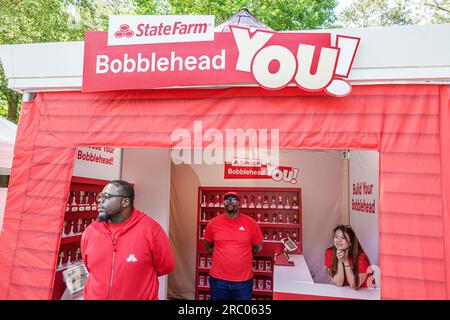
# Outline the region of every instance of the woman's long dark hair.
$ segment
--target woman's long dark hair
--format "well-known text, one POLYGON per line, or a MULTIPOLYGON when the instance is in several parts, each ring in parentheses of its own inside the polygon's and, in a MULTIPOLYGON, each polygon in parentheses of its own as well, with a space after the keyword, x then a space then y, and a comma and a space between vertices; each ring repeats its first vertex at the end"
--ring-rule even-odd
MULTIPOLYGON (((333 231, 333 238, 337 230, 341 230, 345 238, 345 234, 349 235, 350 245, 348 251, 348 255, 352 262, 352 269, 355 279, 355 286, 358 287, 359 285, 359 277, 358 266, 359 256, 363 251, 357 238, 355 233, 352 228, 348 225, 338 225, 333 231)), ((330 271, 332 278, 337 272, 338 264, 338 260, 336 254, 336 248, 334 245, 330 248, 333 250, 333 256, 332 265, 330 271)))

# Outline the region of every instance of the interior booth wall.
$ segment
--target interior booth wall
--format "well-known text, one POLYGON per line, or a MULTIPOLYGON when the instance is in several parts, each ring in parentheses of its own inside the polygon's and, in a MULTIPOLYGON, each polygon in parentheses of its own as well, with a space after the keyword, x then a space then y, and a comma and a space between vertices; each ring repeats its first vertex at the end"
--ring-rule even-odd
MULTIPOLYGON (((182 164, 178 165, 172 164, 171 187, 170 237, 175 251, 177 266, 169 276, 169 297, 180 299, 194 299, 195 289, 198 187, 245 187, 268 188, 301 188, 302 220, 303 227, 302 232, 303 254, 309 269, 315 282, 328 283, 327 277, 324 266, 324 250, 332 244, 332 229, 344 219, 343 215, 348 215, 346 203, 348 200, 346 188, 341 187, 346 173, 341 166, 343 161, 340 150, 293 150, 281 149, 279 153, 280 166, 286 166, 298 169, 299 173, 295 183, 279 181, 275 181, 271 179, 224 179, 224 164, 182 164)), ((257 154, 250 151, 248 156, 253 159, 258 158, 257 154)))
POLYGON ((378 228, 379 204, 378 200, 379 194, 379 186, 378 182, 379 170, 379 156, 377 152, 373 151, 363 151, 355 150, 350 152, 349 165, 349 207, 350 217, 349 221, 352 228, 355 232, 362 247, 369 258, 372 265, 379 266, 379 241, 378 228), (366 204, 370 206, 361 206, 366 204))
POLYGON ((94 145, 106 146, 172 148, 175 144, 170 138, 174 128, 185 128, 192 132, 193 120, 202 120, 204 128, 265 128, 280 128, 280 148, 363 149, 379 150, 380 156, 380 239, 381 297, 385 299, 444 299, 450 297, 450 235, 449 231, 450 177, 449 167, 450 157, 450 90, 448 85, 369 85, 354 87, 351 96, 340 98, 303 93, 296 88, 288 88, 278 91, 268 91, 258 88, 241 88, 206 90, 171 90, 137 91, 85 94, 78 92, 38 93, 34 100, 23 104, 19 124, 4 221, 4 231, 0 237, 0 299, 49 299, 57 260, 57 253, 76 147, 94 145))
MULTIPOLYGON (((159 223, 168 236, 169 234, 169 208, 170 186, 170 154, 168 149, 148 149, 124 148, 123 153, 121 178, 127 181, 134 183, 135 193, 135 207, 144 212, 159 223)), ((159 290, 158 295, 159 299, 167 299, 167 275, 158 278, 159 282, 159 290)))

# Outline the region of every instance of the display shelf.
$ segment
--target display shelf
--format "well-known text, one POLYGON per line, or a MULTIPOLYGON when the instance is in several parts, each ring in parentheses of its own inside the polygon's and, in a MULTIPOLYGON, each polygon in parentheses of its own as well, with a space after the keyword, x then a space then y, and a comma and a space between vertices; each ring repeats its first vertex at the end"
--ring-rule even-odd
MULTIPOLYGON (((257 224, 260 225, 261 228, 284 228, 282 229, 291 228, 298 228, 298 224, 290 223, 267 223, 261 222, 257 224)), ((201 220, 203 221, 198 222, 202 225, 207 225, 209 221, 205 221, 201 220)))
POLYGON ((272 276, 273 272, 274 271, 267 271, 253 270, 253 274, 256 276, 272 276))
MULTIPOLYGON (((298 208, 240 208, 240 212, 255 211, 297 211, 300 209, 298 208)), ((225 208, 223 207, 201 207, 201 209, 216 211, 219 210, 225 211, 225 208)))
POLYGON ((274 291, 268 290, 263 290, 253 289, 253 294, 256 295, 268 295, 272 296, 273 292, 274 291))
MULTIPOLYGON (((279 242, 281 241, 275 240, 263 240, 263 243, 272 244, 278 244, 283 245, 279 242)), ((295 241, 293 241, 298 247, 300 244, 299 242, 295 241)))
POLYGON ((255 300, 272 298, 273 278, 273 260, 274 254, 281 251, 284 247, 280 240, 288 236, 295 241, 301 253, 302 249, 302 213, 301 190, 288 188, 246 188, 238 187, 234 188, 226 187, 199 187, 197 211, 197 242, 195 292, 196 299, 207 300, 210 287, 200 284, 205 283, 210 270, 211 259, 204 246, 203 234, 210 220, 226 212, 222 205, 224 193, 231 191, 239 192, 241 199, 240 213, 253 218, 258 224, 265 238, 270 238, 263 240, 263 250, 254 258, 253 265, 254 285, 253 296, 255 300), (253 200, 255 207, 241 208, 244 201, 249 205, 253 200), (277 208, 269 208, 273 201, 277 208), (261 202, 261 207, 257 207, 257 202, 261 202), (268 202, 264 208, 264 201, 268 202))
POLYGON ((210 287, 208 286, 203 286, 197 285, 198 290, 206 291, 210 291, 210 287))
POLYGON ((58 267, 56 268, 56 272, 61 272, 69 268, 77 266, 83 264, 83 261, 82 260, 78 260, 78 261, 72 263, 68 265, 67 263, 62 266, 63 267, 58 267))
MULTIPOLYGON (((271 271, 267 271, 255 270, 254 268, 253 273, 254 275, 267 276, 271 276, 273 272, 271 271)), ((198 267, 198 272, 203 273, 209 273, 210 269, 211 268, 204 268, 198 267)))
POLYGON ((60 300, 66 288, 61 272, 68 268, 81 264, 81 250, 80 245, 82 234, 87 227, 96 220, 98 214, 97 209, 98 205, 96 201, 96 196, 109 181, 77 177, 72 177, 64 213, 63 214, 64 219, 61 222, 61 235, 59 243, 59 249, 56 255, 55 275, 53 284, 52 299, 56 300, 60 300), (67 265, 69 255, 72 263, 67 265), (75 234, 69 235, 71 231, 75 234))
POLYGON ((266 223, 262 222, 257 224, 260 225, 261 228, 298 228, 298 224, 290 223, 266 223))
POLYGON ((75 234, 77 235, 69 236, 62 236, 61 238, 60 245, 68 244, 73 243, 79 243, 81 239, 82 234, 75 234))
MULTIPOLYGON (((265 290, 253 289, 253 294, 266 295, 270 295, 274 292, 271 290, 265 290)), ((210 291, 210 287, 208 286, 202 286, 198 285, 197 287, 199 291, 210 291)))

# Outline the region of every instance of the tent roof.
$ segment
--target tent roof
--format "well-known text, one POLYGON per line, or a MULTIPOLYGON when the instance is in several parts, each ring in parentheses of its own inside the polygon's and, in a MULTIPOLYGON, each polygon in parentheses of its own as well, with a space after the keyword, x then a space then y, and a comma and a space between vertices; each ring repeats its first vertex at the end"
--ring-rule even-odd
MULTIPOLYGON (((450 38, 450 24, 433 25, 391 26, 390 27, 313 30, 301 31, 313 33, 322 32, 330 33, 333 42, 337 35, 342 35, 361 38, 361 43, 350 73, 348 79, 352 85, 406 83, 410 84, 419 83, 447 83, 450 79, 450 42, 441 40, 450 38)), ((74 42, 42 43, 26 44, 0 45, 0 57, 8 83, 9 88, 21 92, 80 91, 82 86, 84 47, 84 41, 74 42)), ((226 29, 241 14, 245 16, 246 12, 242 11, 216 27, 226 29)), ((251 22, 251 18, 245 19, 237 19, 237 25, 251 22)))
POLYGON ((17 125, 10 121, 2 117, 0 117, 0 140, 7 142, 8 142, 13 145, 15 141, 17 126, 17 125))
POLYGON ((240 26, 251 27, 256 29, 260 29, 273 30, 257 19, 251 14, 247 8, 243 8, 243 9, 233 16, 229 18, 215 27, 215 32, 229 32, 230 30, 229 26, 240 26))

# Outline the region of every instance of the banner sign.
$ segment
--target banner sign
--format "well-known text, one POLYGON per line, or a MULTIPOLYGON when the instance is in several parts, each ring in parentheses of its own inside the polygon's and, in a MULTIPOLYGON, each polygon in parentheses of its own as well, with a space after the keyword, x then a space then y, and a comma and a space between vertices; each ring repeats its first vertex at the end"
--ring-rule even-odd
POLYGON ((379 155, 377 151, 355 150, 351 150, 349 161, 349 196, 350 223, 358 238, 364 250, 369 256, 372 265, 378 265, 379 245, 379 203, 378 199, 379 195, 379 155))
POLYGON ((224 168, 224 179, 271 179, 277 182, 282 182, 296 184, 298 180, 299 169, 290 167, 266 165, 262 165, 259 160, 243 159, 232 159, 232 163, 225 163, 224 168))
POLYGON ((378 152, 374 151, 366 151, 352 150, 350 153, 350 163, 349 167, 350 171, 349 175, 350 179, 350 186, 349 190, 350 196, 350 211, 352 216, 378 215, 378 169, 379 165, 378 161, 379 157, 378 152))
MULTIPOLYGON (((214 33, 214 40, 198 42, 168 42, 153 44, 127 45, 108 45, 108 32, 86 32, 82 92, 88 92, 192 86, 256 84, 268 89, 280 89, 290 84, 294 84, 303 90, 314 91, 324 91, 330 95, 343 96, 350 94, 351 85, 343 79, 348 77, 359 42, 359 38, 337 36, 335 48, 331 46, 331 35, 327 33, 277 32, 258 30, 252 33, 249 28, 231 27, 231 32, 214 33)), ((174 16, 172 26, 167 28, 169 34, 182 27, 174 27, 178 16, 174 16)), ((128 31, 137 32, 129 25, 118 31, 126 35, 128 31)), ((162 30, 167 26, 160 24, 162 30)), ((161 37, 166 35, 161 31, 161 37)))
POLYGON ((87 177, 106 180, 116 180, 120 178, 121 164, 121 148, 105 147, 78 147, 76 153, 73 174, 74 176, 83 177, 87 177))

